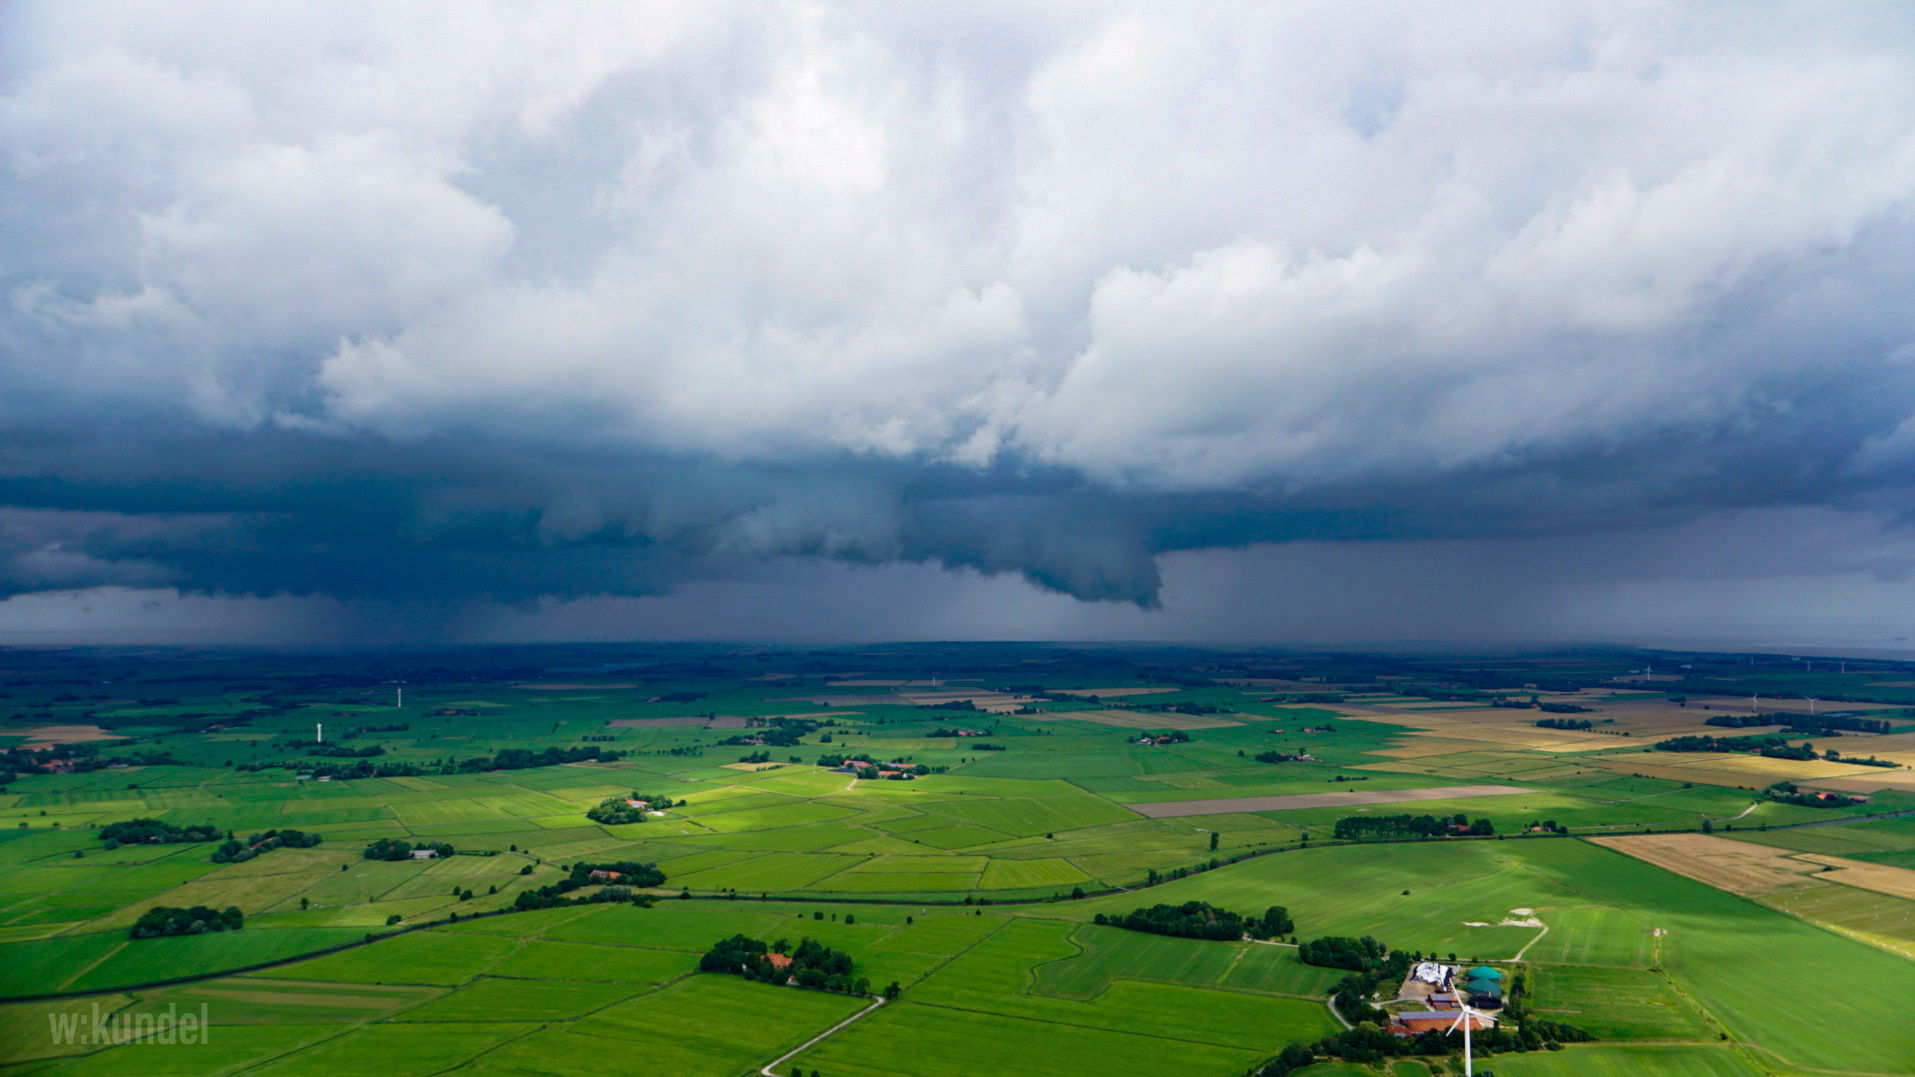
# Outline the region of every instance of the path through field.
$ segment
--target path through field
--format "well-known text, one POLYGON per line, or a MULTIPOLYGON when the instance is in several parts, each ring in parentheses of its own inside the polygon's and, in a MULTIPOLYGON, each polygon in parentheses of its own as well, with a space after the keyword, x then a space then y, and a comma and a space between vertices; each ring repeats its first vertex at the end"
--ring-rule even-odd
POLYGON ((870 1004, 862 1010, 848 1017, 816 1036, 762 1067, 760 1073, 765 1077, 779 1077, 772 1071, 778 1066, 874 1011, 886 1003, 883 997, 874 995, 870 1004))

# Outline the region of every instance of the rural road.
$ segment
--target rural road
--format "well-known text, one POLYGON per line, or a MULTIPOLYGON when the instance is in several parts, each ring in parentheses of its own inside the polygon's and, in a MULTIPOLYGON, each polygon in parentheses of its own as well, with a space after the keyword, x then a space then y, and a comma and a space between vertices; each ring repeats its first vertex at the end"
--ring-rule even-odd
POLYGON ((779 1077, 774 1072, 774 1068, 783 1064, 799 1054, 865 1016, 886 1003, 881 996, 873 995, 871 1004, 764 1066, 759 1072, 765 1077, 779 1077))

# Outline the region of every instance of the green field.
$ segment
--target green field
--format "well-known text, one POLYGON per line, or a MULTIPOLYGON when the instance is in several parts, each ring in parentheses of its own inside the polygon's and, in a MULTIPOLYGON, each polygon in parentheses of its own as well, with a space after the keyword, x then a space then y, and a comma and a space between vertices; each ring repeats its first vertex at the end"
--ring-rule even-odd
MULTIPOLYGON (((1496 658, 1466 669, 1433 659, 1231 657, 955 646, 904 653, 865 647, 828 655, 665 648, 609 675, 529 671, 604 666, 606 658, 518 648, 367 673, 328 657, 66 656, 8 688, 0 744, 27 744, 38 727, 99 725, 128 740, 74 755, 90 768, 18 774, 0 794, 0 997, 102 992, 53 1002, 0 1002, 0 1077, 33 1074, 675 1074, 744 1077, 861 1011, 871 1000, 696 972, 700 954, 730 934, 842 949, 876 991, 895 981, 901 994, 805 1049, 778 1071, 827 1076, 1243 1075, 1292 1043, 1317 1043, 1342 1028, 1327 1002, 1347 971, 1303 964, 1290 940, 1205 940, 1146 934, 1091 922, 1159 903, 1201 902, 1247 914, 1285 905, 1301 938, 1372 936, 1390 949, 1522 974, 1531 1017, 1580 1027, 1594 1041, 1480 1060, 1500 1075, 1867 1076, 1908 1071, 1915 1049, 1903 999, 1915 996, 1915 901, 1808 879, 1750 900, 1576 839, 1580 835, 1700 829, 1763 846, 1915 868, 1915 818, 1842 819, 1915 806, 1915 796, 1885 788, 1864 805, 1825 809, 1756 802, 1750 790, 1631 774, 1654 735, 1716 713, 1687 705, 1755 676, 1769 692, 1838 690, 1815 676, 1697 659, 1668 691, 1616 691, 1624 660, 1598 655, 1496 658), (120 1021, 205 1006, 219 1032, 209 1045, 55 1043, 47 1017, 98 1001, 120 1021), (320 844, 216 864, 216 841, 106 845, 100 828, 137 817, 246 835, 289 826, 319 835, 320 844), (508 912, 586 863, 655 862, 667 881, 640 899, 508 912), (1540 679, 1618 733, 1534 749, 1534 711, 1486 706, 1540 679), (1348 844, 1332 841, 1340 818, 1403 813, 1488 822, 1491 838, 1348 844), (154 905, 241 908, 242 930, 133 940, 128 928, 154 905), (632 791, 685 801, 635 824, 594 824, 586 810, 632 791), (1364 794, 1463 784, 1515 785, 1520 794, 1373 804, 1364 794), (318 754, 309 738, 323 720, 332 740, 411 773, 316 773, 363 757, 318 754), (504 749, 623 752, 620 758, 501 768, 485 762, 504 749), (913 781, 859 778, 818 761, 833 752, 928 770, 913 781), (374 839, 451 842, 462 856, 384 861, 361 855, 374 839), (834 679, 929 682, 934 663, 941 686, 930 707, 880 686, 832 687, 834 679), (1089 721, 1094 688, 1161 688, 1110 700, 1117 725, 1089 721), (1131 806, 1215 801, 1212 814, 1152 819, 1131 806), (1330 805, 1244 809, 1236 797, 1328 796, 1330 805), (1155 707, 1185 741, 1136 744, 1155 707), (789 743, 755 744, 793 713, 817 716, 789 743), (757 772, 723 765, 762 750, 781 766, 757 772), (997 685, 981 711, 941 701, 997 685), (380 685, 405 680, 403 712, 380 685), (1272 749, 1312 759, 1261 764, 1272 749)), ((1428 1077, 1455 1072, 1447 1057, 1371 1065, 1329 1059, 1300 1072, 1322 1077, 1428 1077)), ((1869 735, 1849 735, 1843 754, 1867 754, 1869 735)), ((592 879, 562 900, 603 894, 592 879)), ((1374 1001, 1396 1009, 1394 981, 1374 1001)))

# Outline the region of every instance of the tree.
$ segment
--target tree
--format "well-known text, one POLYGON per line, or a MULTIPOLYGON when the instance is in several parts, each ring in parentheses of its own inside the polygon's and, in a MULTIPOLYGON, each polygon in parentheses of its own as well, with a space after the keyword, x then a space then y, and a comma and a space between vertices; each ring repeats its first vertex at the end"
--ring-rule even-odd
POLYGON ((894 1000, 900 996, 902 991, 901 985, 897 981, 893 981, 883 990, 883 996, 887 1001, 894 1000))
POLYGON ((1218 850, 1220 839, 1220 832, 1212 831, 1209 838, 1209 850, 1214 851, 1218 850))

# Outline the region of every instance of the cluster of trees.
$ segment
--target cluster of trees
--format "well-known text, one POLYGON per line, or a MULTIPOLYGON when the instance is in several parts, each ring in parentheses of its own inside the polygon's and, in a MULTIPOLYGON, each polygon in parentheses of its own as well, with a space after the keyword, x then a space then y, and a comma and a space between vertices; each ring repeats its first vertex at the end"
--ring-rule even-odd
POLYGON ((237 863, 249 860, 262 853, 279 848, 307 848, 317 846, 321 841, 321 835, 293 829, 284 829, 252 834, 245 842, 230 839, 225 842, 212 854, 211 859, 213 863, 237 863))
POLYGON ((1535 727, 1563 730, 1587 730, 1593 728, 1595 722, 1585 719, 1546 718, 1538 720, 1534 723, 1535 727))
POLYGON ((150 818, 139 818, 110 824, 100 831, 99 836, 108 850, 129 844, 197 843, 218 840, 222 835, 222 830, 209 824, 198 824, 181 827, 150 818))
POLYGON ((1546 713, 1569 714, 1592 712, 1593 708, 1573 704, 1563 703, 1537 702, 1536 709, 1546 713))
POLYGON ((1191 901, 1178 906, 1159 904, 1146 908, 1139 908, 1124 916, 1096 915, 1095 922, 1142 932, 1179 937, 1215 940, 1238 940, 1246 936, 1259 939, 1291 934, 1295 925, 1284 906, 1271 906, 1262 917, 1247 916, 1198 901, 1191 901))
POLYGON ((595 807, 587 811, 587 817, 595 822, 610 825, 619 825, 644 822, 647 818, 647 810, 664 810, 678 803, 668 796, 644 794, 633 790, 630 794, 605 798, 595 807), (638 801, 646 807, 634 806, 630 801, 638 801))
MULTIPOLYGON (((1380 943, 1368 935, 1357 938, 1330 936, 1304 941, 1299 948, 1299 959, 1305 964, 1363 972, 1383 970, 1393 955, 1380 943)), ((1410 955, 1402 954, 1402 969, 1398 976, 1407 975, 1410 955)))
POLYGON ((366 846, 362 853, 363 859, 387 861, 401 861, 411 858, 414 852, 420 850, 430 850, 440 857, 450 857, 456 852, 451 844, 442 842, 422 843, 416 846, 399 839, 382 838, 374 841, 366 846))
POLYGON ((760 752, 750 753, 739 758, 739 762, 750 764, 765 763, 770 761, 771 756, 769 751, 758 751, 760 752))
POLYGON ((1487 817, 1471 821, 1466 814, 1459 813, 1454 816, 1413 816, 1409 814, 1349 816, 1338 820, 1333 829, 1333 837, 1338 840, 1371 840, 1432 837, 1452 835, 1487 836, 1495 834, 1493 824, 1487 817))
POLYGON ((967 699, 963 699, 930 705, 919 705, 917 709, 941 710, 946 711, 974 711, 978 709, 972 701, 967 699))
POLYGON ((553 884, 520 892, 515 899, 514 908, 520 911, 583 904, 630 901, 637 904, 650 905, 650 897, 634 892, 634 888, 653 888, 663 884, 667 877, 654 862, 574 863, 566 877, 553 884), (573 892, 596 883, 608 884, 592 894, 579 898, 567 897, 573 892))
POLYGON ((762 745, 776 747, 797 747, 801 742, 802 737, 820 728, 821 723, 815 720, 790 718, 772 718, 762 732, 737 735, 721 741, 720 745, 762 745))
POLYGON ((1287 753, 1273 750, 1257 754, 1254 758, 1259 762, 1273 764, 1294 761, 1303 761, 1312 758, 1305 753, 1287 753))
POLYGON ((334 744, 316 747, 308 754, 325 757, 348 758, 374 758, 384 755, 386 750, 382 746, 374 745, 358 748, 334 744))
POLYGON ((1825 792, 1803 791, 1795 783, 1788 781, 1779 781, 1762 790, 1763 799, 1797 806, 1827 808, 1846 807, 1866 802, 1864 798, 1825 792))
POLYGON ((199 934, 216 931, 239 930, 243 928, 243 913, 236 907, 230 906, 220 912, 206 906, 194 906, 186 909, 160 906, 151 908, 136 921, 129 932, 132 939, 199 934))
MULTIPOLYGON (((855 976, 853 959, 846 952, 833 950, 809 938, 802 938, 795 951, 784 938, 768 946, 762 941, 737 934, 718 942, 701 957, 699 971, 737 974, 751 980, 775 984, 791 983, 806 988, 864 995, 871 994, 867 978, 855 976), (773 954, 788 958, 787 962, 773 961, 773 954)), ((888 998, 895 997, 894 984, 885 992, 888 998)))
POLYGON ((955 728, 936 727, 927 735, 932 738, 960 738, 968 735, 972 735, 974 731, 955 728))

